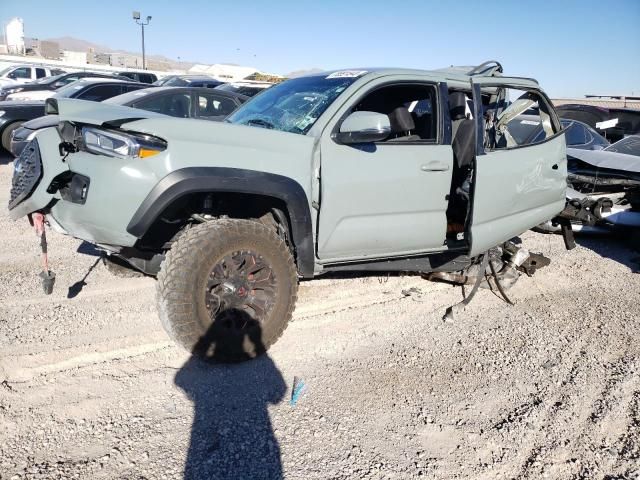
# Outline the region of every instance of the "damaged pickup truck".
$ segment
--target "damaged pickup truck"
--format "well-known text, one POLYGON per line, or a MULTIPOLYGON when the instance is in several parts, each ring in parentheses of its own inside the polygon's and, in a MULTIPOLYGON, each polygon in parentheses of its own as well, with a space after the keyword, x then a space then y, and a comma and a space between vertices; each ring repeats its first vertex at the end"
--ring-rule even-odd
POLYGON ((564 133, 551 103, 534 79, 502 76, 502 65, 491 61, 478 67, 429 71, 386 69, 335 71, 288 80, 251 99, 222 123, 161 117, 145 111, 76 100, 51 100, 47 108, 61 118, 58 126, 39 131, 16 161, 9 207, 11 218, 30 216, 41 227, 43 218, 53 229, 97 245, 111 261, 123 261, 149 275, 157 276, 157 307, 162 324, 172 338, 198 356, 236 362, 260 354, 280 337, 293 313, 299 280, 334 271, 450 272, 478 284, 487 276, 512 283, 522 274, 530 275, 545 262, 509 240, 556 215, 565 207, 567 169, 564 133), (531 143, 521 139, 520 130, 534 120, 545 133, 531 143))

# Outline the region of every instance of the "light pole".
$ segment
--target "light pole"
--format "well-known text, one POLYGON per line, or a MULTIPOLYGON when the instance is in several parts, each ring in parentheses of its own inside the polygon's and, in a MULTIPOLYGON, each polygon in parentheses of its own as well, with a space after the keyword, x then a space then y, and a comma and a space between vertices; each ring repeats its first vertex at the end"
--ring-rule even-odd
POLYGON ((145 52, 144 31, 144 27, 149 24, 152 18, 151 16, 146 16, 146 23, 141 20, 140 12, 134 10, 133 14, 133 18, 137 24, 141 26, 142 42, 142 54, 143 70, 146 70, 145 52))

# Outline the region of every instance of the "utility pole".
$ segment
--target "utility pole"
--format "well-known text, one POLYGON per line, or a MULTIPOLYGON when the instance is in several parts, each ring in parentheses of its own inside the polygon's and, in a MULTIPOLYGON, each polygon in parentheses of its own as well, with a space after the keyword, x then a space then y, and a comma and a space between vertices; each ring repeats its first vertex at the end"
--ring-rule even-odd
POLYGON ((146 16, 146 23, 141 20, 140 12, 134 10, 133 14, 133 18, 136 23, 141 26, 142 44, 142 61, 143 65, 142 66, 143 70, 146 70, 145 49, 144 31, 144 27, 149 24, 152 18, 151 16, 146 16))

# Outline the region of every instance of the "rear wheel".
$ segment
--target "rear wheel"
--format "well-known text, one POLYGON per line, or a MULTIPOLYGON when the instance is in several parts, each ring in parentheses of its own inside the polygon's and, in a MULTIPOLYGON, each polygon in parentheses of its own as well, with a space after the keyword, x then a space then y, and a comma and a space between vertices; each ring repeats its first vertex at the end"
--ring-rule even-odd
POLYGON ((158 275, 157 294, 158 311, 163 326, 172 339, 199 357, 225 362, 237 362, 252 358, 266 351, 280 336, 291 318, 297 295, 297 275, 294 260, 288 247, 273 229, 255 221, 226 219, 200 224, 181 235, 167 254, 158 275))
POLYGON ((19 121, 18 122, 14 122, 5 127, 3 131, 1 136, 1 140, 2 146, 5 150, 10 151, 10 146, 11 136, 14 131, 21 126, 23 122, 19 121))

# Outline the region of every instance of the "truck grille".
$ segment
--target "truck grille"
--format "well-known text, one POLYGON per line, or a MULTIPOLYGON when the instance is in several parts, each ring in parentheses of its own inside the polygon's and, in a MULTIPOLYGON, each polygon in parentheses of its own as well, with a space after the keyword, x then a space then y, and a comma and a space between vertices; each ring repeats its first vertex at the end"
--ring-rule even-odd
POLYGON ((42 176, 42 167, 38 142, 34 139, 26 146, 19 156, 14 162, 14 169, 8 209, 12 209, 21 202, 30 196, 40 180, 42 176))

